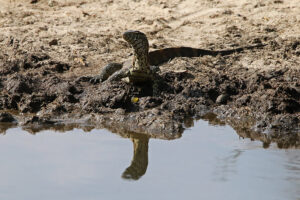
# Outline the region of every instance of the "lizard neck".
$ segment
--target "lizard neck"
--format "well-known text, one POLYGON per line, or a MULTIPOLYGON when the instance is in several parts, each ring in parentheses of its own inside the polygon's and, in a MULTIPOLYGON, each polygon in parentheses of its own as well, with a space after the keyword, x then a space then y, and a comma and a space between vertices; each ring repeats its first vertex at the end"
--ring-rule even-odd
POLYGON ((150 68, 149 67, 149 61, 148 50, 146 51, 141 52, 135 51, 134 52, 133 67, 134 67, 136 71, 137 70, 141 71, 148 72, 150 68))

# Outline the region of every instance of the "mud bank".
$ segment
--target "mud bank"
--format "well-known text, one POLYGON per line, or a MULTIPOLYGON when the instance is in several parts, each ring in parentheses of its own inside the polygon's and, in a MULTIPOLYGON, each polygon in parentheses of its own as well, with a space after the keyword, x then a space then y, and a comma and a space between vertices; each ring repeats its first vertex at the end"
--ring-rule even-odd
MULTIPOLYGON (((44 0, 36 3, 18 3, 15 9, 1 11, 3 17, 1 22, 0 45, 0 119, 2 132, 13 125, 19 125, 32 132, 36 132, 50 128, 62 130, 78 127, 89 130, 93 128, 107 128, 113 132, 124 134, 135 132, 143 133, 155 138, 170 139, 179 138, 186 127, 193 127, 193 120, 202 119, 208 120, 213 124, 219 125, 230 124, 241 136, 263 141, 266 147, 272 142, 277 142, 279 147, 300 147, 300 141, 300 38, 281 33, 285 26, 279 23, 276 28, 268 23, 257 24, 258 8, 264 7, 268 16, 270 8, 278 8, 278 12, 285 13, 288 6, 283 3, 268 3, 264 5, 247 5, 251 11, 239 10, 233 7, 229 8, 222 3, 199 5, 208 9, 217 6, 221 10, 214 11, 197 23, 197 18, 205 14, 199 12, 184 18, 186 23, 180 23, 181 17, 172 12, 189 2, 179 3, 174 7, 165 2, 163 7, 155 4, 129 3, 131 5, 155 8, 159 13, 166 9, 170 10, 168 15, 158 14, 161 19, 150 19, 150 15, 136 21, 136 16, 129 16, 131 29, 137 29, 145 32, 149 36, 151 49, 157 49, 172 46, 182 45, 184 41, 189 41, 185 45, 201 43, 201 48, 224 49, 260 43, 268 44, 263 48, 226 56, 190 58, 177 58, 160 67, 163 81, 159 89, 161 94, 153 97, 150 86, 135 86, 121 82, 94 84, 90 83, 91 78, 99 72, 102 66, 110 62, 120 62, 130 58, 131 48, 120 38, 124 28, 120 21, 117 27, 107 24, 105 30, 101 24, 113 19, 113 15, 104 16, 96 13, 94 6, 105 14, 104 4, 106 9, 118 13, 131 11, 121 9, 123 3, 113 4, 106 2, 82 2, 58 3, 50 6, 44 0), (199 33, 193 29, 202 26, 206 27, 200 39, 195 35, 187 40, 182 36, 188 33, 199 33), (173 36, 174 28, 175 24, 178 35, 173 36), (239 21, 242 25, 230 20, 231 18, 239 21), (212 31, 220 36, 210 35, 212 31), (215 24, 208 26, 212 20, 215 24), (222 8, 228 12, 221 12, 222 8), (227 24, 224 28, 221 23, 227 24), (68 18, 63 17, 67 14, 68 18)), ((291 11, 296 11, 290 4, 291 11)), ((285 25, 291 25, 288 20, 285 25)))
MULTIPOLYGON (((159 73, 163 80, 159 88, 160 96, 152 96, 151 85, 136 86, 122 82, 106 82, 98 84, 90 84, 91 76, 72 77, 68 78, 61 76, 68 72, 71 67, 68 63, 55 62, 48 54, 19 54, 15 53, 5 60, 2 68, 0 105, 2 122, 15 122, 22 126, 36 125, 49 127, 56 124, 73 123, 81 123, 98 128, 106 127, 114 132, 131 132, 144 133, 156 138, 172 139, 179 137, 185 127, 192 126, 191 119, 203 118, 217 124, 227 123, 233 127, 241 136, 258 138, 267 143, 274 141, 285 147, 292 146, 299 146, 299 116, 300 106, 299 102, 300 92, 300 71, 296 69, 282 68, 259 72, 253 69, 243 69, 230 64, 231 60, 237 59, 241 54, 219 58, 205 57, 207 63, 196 64, 188 70, 163 70, 159 73), (213 63, 211 67, 208 63, 213 63)), ((290 41, 286 44, 282 43, 281 45, 290 45, 285 49, 296 49, 293 53, 297 54, 298 41, 290 41)), ((171 66, 173 62, 181 63, 186 68, 187 64, 181 59, 176 59, 167 64, 171 66)), ((274 48, 270 44, 267 48, 274 48)))

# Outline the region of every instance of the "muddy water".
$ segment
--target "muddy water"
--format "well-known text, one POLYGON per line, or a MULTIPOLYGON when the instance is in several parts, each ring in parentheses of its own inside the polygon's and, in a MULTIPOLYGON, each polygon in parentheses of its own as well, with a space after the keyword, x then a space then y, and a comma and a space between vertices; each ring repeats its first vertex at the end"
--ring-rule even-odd
POLYGON ((228 126, 216 127, 210 126, 204 121, 198 121, 194 127, 186 131, 180 139, 168 141, 148 138, 136 135, 130 139, 121 137, 104 130, 94 130, 87 132, 78 129, 64 133, 47 131, 32 135, 18 128, 9 129, 0 139, 1 164, 0 169, 0 199, 12 200, 17 199, 45 200, 56 199, 72 200, 83 199, 172 199, 264 199, 300 199, 300 150, 291 149, 282 150, 273 145, 266 149, 262 148, 262 143, 241 138, 228 126))

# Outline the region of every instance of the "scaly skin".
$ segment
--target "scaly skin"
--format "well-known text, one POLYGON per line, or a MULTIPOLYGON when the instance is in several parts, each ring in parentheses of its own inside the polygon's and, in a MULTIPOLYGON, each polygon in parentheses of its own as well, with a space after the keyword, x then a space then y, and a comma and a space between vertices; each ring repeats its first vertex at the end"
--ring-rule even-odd
POLYGON ((134 55, 132 63, 126 62, 122 64, 114 63, 106 65, 100 74, 100 75, 94 77, 91 81, 93 83, 103 82, 107 79, 109 81, 118 81, 125 78, 127 82, 136 83, 141 83, 151 81, 155 84, 159 78, 156 72, 160 69, 157 66, 162 64, 176 57, 197 57, 207 55, 215 56, 219 55, 223 56, 244 51, 244 50, 257 48, 265 46, 265 44, 259 44, 251 46, 242 47, 234 49, 226 50, 221 50, 217 51, 194 48, 187 47, 183 47, 167 48, 150 52, 149 52, 149 45, 148 40, 145 34, 139 31, 126 31, 123 35, 124 40, 128 42, 132 47, 134 51, 134 55))
POLYGON ((144 82, 153 80, 153 74, 150 69, 148 54, 149 49, 149 45, 148 40, 145 34, 139 31, 126 31, 123 35, 124 40, 128 42, 132 47, 134 51, 134 56, 133 60, 132 65, 129 70, 129 82, 137 83, 138 82, 144 82))
POLYGON ((125 78, 127 82, 136 83, 141 83, 145 82, 152 81, 156 75, 156 69, 152 70, 151 71, 148 57, 149 45, 148 40, 145 34, 139 31, 126 31, 123 35, 124 40, 128 42, 132 47, 134 51, 134 57, 131 65, 125 64, 116 64, 118 63, 109 64, 101 71, 100 75, 94 77, 91 82, 95 83, 102 82, 108 79, 108 81, 118 81, 125 78), (124 67, 120 71, 119 67, 120 65, 124 67))

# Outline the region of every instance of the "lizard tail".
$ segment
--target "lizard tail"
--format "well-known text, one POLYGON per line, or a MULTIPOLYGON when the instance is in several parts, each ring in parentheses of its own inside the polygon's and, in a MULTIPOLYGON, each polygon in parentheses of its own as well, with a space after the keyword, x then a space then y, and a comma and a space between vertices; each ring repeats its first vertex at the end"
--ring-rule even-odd
POLYGON ((188 47, 167 48, 150 52, 149 53, 149 64, 153 66, 155 66, 160 65, 173 59, 176 57, 198 57, 206 55, 216 56, 219 55, 223 56, 225 55, 229 55, 235 53, 241 52, 247 49, 252 49, 262 47, 267 45, 264 44, 260 44, 256 45, 226 50, 220 50, 218 51, 201 49, 188 47))

